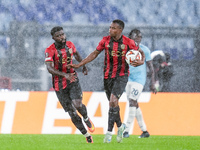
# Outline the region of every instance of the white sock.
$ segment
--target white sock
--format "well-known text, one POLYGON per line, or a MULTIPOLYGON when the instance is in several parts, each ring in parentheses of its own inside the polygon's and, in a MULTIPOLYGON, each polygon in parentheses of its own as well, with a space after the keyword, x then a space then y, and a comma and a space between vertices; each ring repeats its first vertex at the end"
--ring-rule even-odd
POLYGON ((141 109, 138 107, 136 110, 136 118, 139 126, 142 131, 147 131, 146 125, 144 121, 141 109))
POLYGON ((87 133, 83 135, 86 137, 92 136, 87 132, 87 133))
POLYGON ((107 132, 106 134, 112 135, 112 132, 108 131, 107 132))
POLYGON ((129 112, 127 121, 126 126, 125 132, 129 132, 131 126, 136 115, 136 107, 129 107, 129 112))

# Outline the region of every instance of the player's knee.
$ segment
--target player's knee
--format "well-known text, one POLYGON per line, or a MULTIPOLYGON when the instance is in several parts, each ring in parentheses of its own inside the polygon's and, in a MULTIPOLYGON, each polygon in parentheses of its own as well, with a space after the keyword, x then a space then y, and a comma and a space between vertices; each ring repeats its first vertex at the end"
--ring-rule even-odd
POLYGON ((118 105, 118 101, 110 101, 109 104, 110 107, 117 107, 118 105))
POLYGON ((118 105, 118 99, 115 95, 111 94, 110 101, 109 102, 109 106, 112 107, 117 107, 118 105))
POLYGON ((129 106, 132 107, 138 107, 138 102, 135 100, 130 99, 129 102, 129 106))
POLYGON ((72 103, 73 101, 73 105, 77 110, 81 109, 82 105, 82 101, 80 100, 73 100, 72 103))

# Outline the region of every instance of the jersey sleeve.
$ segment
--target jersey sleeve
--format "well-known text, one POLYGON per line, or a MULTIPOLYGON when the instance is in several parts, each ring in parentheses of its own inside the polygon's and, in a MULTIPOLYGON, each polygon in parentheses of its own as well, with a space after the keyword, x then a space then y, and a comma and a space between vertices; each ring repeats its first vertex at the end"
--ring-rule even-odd
POLYGON ((131 38, 129 44, 130 42, 130 49, 138 50, 139 49, 139 45, 133 40, 131 38))
MULTIPOLYGON (((153 60, 151 58, 151 54, 149 48, 146 47, 145 56, 146 61, 148 61, 153 60)), ((141 47, 141 49, 142 49, 142 48, 141 47)))
POLYGON ((97 47, 96 46, 96 50, 101 52, 102 51, 105 49, 105 38, 103 38, 99 43, 97 47))
POLYGON ((54 52, 55 51, 51 50, 51 48, 47 48, 45 51, 45 62, 49 62, 53 61, 54 52))

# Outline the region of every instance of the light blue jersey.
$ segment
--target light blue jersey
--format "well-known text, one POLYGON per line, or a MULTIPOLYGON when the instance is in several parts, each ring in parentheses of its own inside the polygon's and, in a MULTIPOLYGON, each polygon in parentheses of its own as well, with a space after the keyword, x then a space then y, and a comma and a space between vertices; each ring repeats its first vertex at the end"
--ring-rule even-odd
POLYGON ((144 51, 145 57, 145 61, 143 65, 136 67, 132 67, 134 66, 129 65, 129 69, 130 73, 128 81, 132 82, 136 82, 142 84, 144 86, 146 82, 147 71, 146 68, 146 62, 151 60, 151 56, 149 48, 141 44, 138 46, 144 51))

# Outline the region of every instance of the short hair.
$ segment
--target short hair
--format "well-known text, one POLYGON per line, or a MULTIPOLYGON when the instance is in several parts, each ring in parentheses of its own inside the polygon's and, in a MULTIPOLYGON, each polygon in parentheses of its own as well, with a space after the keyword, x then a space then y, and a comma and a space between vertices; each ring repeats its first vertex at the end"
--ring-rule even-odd
POLYGON ((132 29, 131 32, 130 32, 128 37, 129 37, 131 40, 133 33, 137 34, 137 35, 141 33, 141 31, 140 30, 135 28, 136 29, 132 29))
POLYGON ((125 26, 124 22, 122 20, 116 19, 117 20, 113 20, 112 23, 117 23, 122 29, 123 30, 125 26))
POLYGON ((57 32, 63 30, 63 27, 59 26, 56 26, 52 28, 51 31, 51 35, 54 36, 55 32, 57 32))

